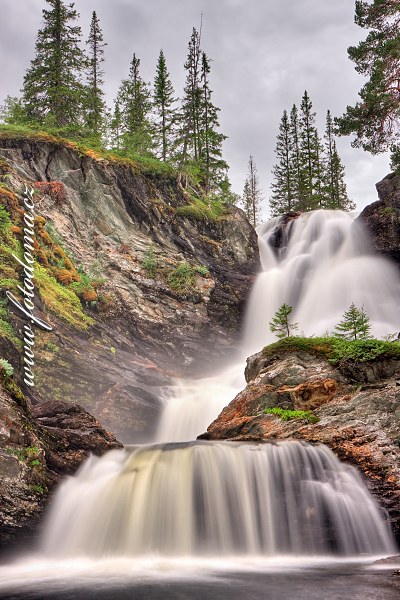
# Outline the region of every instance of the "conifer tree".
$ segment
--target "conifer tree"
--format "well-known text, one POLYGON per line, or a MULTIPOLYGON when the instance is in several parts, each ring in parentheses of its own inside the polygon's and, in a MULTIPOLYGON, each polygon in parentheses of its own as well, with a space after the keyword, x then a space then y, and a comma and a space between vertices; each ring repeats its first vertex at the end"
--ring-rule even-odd
POLYGON ((140 61, 134 53, 131 63, 129 77, 122 81, 120 88, 118 92, 116 104, 118 105, 121 117, 121 145, 123 149, 141 154, 147 154, 151 153, 153 142, 152 136, 153 132, 152 126, 150 120, 150 113, 152 106, 150 100, 151 96, 148 85, 144 82, 139 71, 140 61))
POLYGON ((335 328, 336 330, 335 335, 347 339, 366 339, 370 338, 370 331, 371 327, 370 323, 370 319, 363 307, 358 309, 353 302, 347 311, 343 315, 343 319, 335 328))
POLYGON ((250 155, 248 166, 248 173, 244 188, 243 201, 244 209, 250 221, 255 228, 257 226, 261 209, 262 193, 259 182, 257 170, 253 157, 250 155))
POLYGON ((348 56, 355 64, 356 71, 369 79, 359 92, 360 100, 353 106, 348 106, 345 115, 335 120, 341 135, 356 134, 353 146, 360 147, 374 154, 385 151, 398 143, 400 116, 400 18, 400 6, 398 0, 373 0, 369 2, 356 0, 355 22, 362 28, 369 30, 367 37, 356 46, 348 48, 348 56))
POLYGON ((270 210, 273 217, 293 210, 294 206, 293 181, 296 174, 292 160, 293 149, 292 151, 293 141, 291 138, 291 128, 287 112, 288 111, 284 110, 279 129, 275 153, 278 160, 277 164, 273 168, 274 180, 272 184, 272 195, 270 201, 270 210))
POLYGON ((325 179, 325 188, 326 208, 330 208, 332 209, 337 208, 337 200, 335 192, 335 176, 334 159, 335 139, 334 141, 333 122, 330 111, 328 109, 326 118, 325 143, 325 151, 326 161, 325 170, 326 174, 325 179))
POLYGON ((294 331, 298 329, 298 323, 291 323, 289 318, 293 310, 293 307, 284 303, 276 312, 269 325, 271 332, 275 333, 276 337, 281 339, 286 337, 290 337, 294 331))
POLYGON ((226 137, 218 131, 219 127, 218 112, 221 110, 215 106, 212 101, 212 91, 209 85, 210 64, 206 53, 202 51, 201 68, 202 98, 200 106, 199 117, 199 157, 202 169, 204 173, 204 187, 207 195, 218 186, 226 176, 228 166, 222 157, 222 144, 226 137))
POLYGON ((250 223, 252 220, 252 211, 253 205, 252 200, 251 189, 250 184, 248 179, 246 179, 244 186, 243 192, 242 199, 241 198, 244 212, 245 211, 247 218, 250 223))
POLYGON ((187 163, 190 159, 197 161, 201 153, 201 149, 199 135, 201 103, 202 97, 200 75, 201 63, 201 51, 200 47, 201 39, 201 34, 194 28, 189 42, 187 59, 184 66, 187 73, 183 99, 179 119, 179 130, 180 128, 178 143, 179 147, 178 154, 178 160, 181 165, 187 163))
POLYGON ((305 195, 307 199, 305 205, 300 208, 300 210, 311 210, 318 207, 318 200, 315 199, 315 183, 318 167, 319 154, 317 146, 318 134, 315 124, 316 113, 312 109, 312 103, 306 90, 302 99, 300 111, 300 148, 301 170, 301 176, 304 180, 305 195))
POLYGON ((155 122, 157 131, 156 136, 157 140, 158 152, 163 161, 166 161, 171 155, 173 140, 173 130, 176 112, 174 105, 176 101, 174 97, 174 90, 167 67, 163 50, 161 50, 159 55, 154 83, 153 96, 153 100, 156 122, 155 122))
POLYGON ((345 181, 345 170, 338 153, 335 140, 333 146, 333 159, 332 164, 334 187, 334 193, 335 203, 334 208, 346 211, 351 211, 356 208, 355 203, 348 197, 347 188, 345 181))
POLYGON ((109 139, 111 147, 117 150, 120 150, 122 145, 122 135, 123 131, 122 122, 122 113, 118 101, 115 103, 113 115, 109 117, 109 139))
POLYGON ((334 135, 333 121, 329 109, 327 112, 325 138, 325 208, 338 209, 346 211, 350 211, 355 209, 355 204, 348 198, 347 189, 345 181, 345 170, 343 166, 338 152, 334 135))
POLYGON ((74 24, 79 15, 74 8, 74 4, 67 5, 61 0, 46 0, 49 10, 43 9, 43 26, 38 32, 35 49, 36 53, 24 78, 23 91, 23 102, 29 120, 48 125, 63 127, 77 124, 81 119, 84 88, 81 82, 82 74, 86 64, 86 60, 82 51, 79 46, 81 38, 81 28, 74 24))
POLYGON ((300 142, 298 109, 294 103, 290 115, 290 128, 289 132, 291 151, 290 158, 290 162, 292 170, 292 191, 294 199, 294 210, 300 211, 305 210, 306 203, 305 178, 305 174, 301 163, 300 142))
POLYGON ((104 82, 102 78, 103 76, 102 64, 104 61, 104 49, 105 45, 102 32, 96 12, 93 12, 92 17, 89 36, 86 43, 89 47, 89 54, 87 78, 87 94, 85 102, 86 123, 91 133, 98 137, 100 136, 104 122, 105 112, 105 108, 104 93, 102 89, 104 82))

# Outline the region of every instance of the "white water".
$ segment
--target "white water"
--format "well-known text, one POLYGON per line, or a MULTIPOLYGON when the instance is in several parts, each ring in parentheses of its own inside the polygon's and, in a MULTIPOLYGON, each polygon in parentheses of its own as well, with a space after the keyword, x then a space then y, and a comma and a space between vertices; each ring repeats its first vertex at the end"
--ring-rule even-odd
POLYGON ((325 555, 333 553, 348 556, 367 554, 373 555, 394 552, 394 546, 381 514, 355 470, 341 463, 327 447, 293 441, 264 444, 209 443, 205 442, 139 448, 129 451, 114 451, 101 458, 92 457, 83 467, 78 475, 61 485, 47 523, 43 551, 48 557, 105 556, 142 556, 158 554, 168 557, 174 556, 291 555, 325 555))
POLYGON ((246 358, 277 338, 269 331, 269 323, 277 310, 283 303, 293 306, 292 321, 299 323, 298 335, 317 336, 333 331, 352 302, 365 309, 371 319, 373 335, 378 338, 400 331, 400 316, 398 307, 400 296, 400 280, 397 268, 386 259, 371 254, 366 233, 353 223, 353 216, 341 211, 321 211, 304 214, 289 224, 286 248, 277 253, 267 242, 279 224, 280 218, 273 219, 259 228, 259 244, 263 270, 258 276, 251 294, 246 316, 242 344, 232 365, 217 375, 206 379, 177 382, 165 406, 156 438, 157 442, 174 441, 190 441, 203 433, 224 407, 245 385, 243 372, 246 358))

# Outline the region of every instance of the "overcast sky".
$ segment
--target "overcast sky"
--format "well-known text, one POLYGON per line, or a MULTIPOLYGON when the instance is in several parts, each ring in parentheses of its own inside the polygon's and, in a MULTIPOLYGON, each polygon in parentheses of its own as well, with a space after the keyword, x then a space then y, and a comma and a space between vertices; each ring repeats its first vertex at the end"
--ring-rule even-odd
MULTIPOLYGON (((341 115, 346 106, 355 102, 363 81, 347 56, 347 47, 366 36, 354 23, 354 0, 76 0, 75 6, 81 16, 80 21, 86 41, 92 12, 96 9, 107 44, 105 70, 107 101, 111 105, 122 78, 127 76, 133 52, 141 59, 142 75, 146 81, 153 81, 159 49, 163 48, 177 95, 181 94, 185 76, 183 66, 186 58, 188 42, 193 25, 199 29, 201 12, 203 16, 202 46, 212 60, 211 80, 215 104, 220 107, 221 130, 230 138, 225 142, 225 158, 230 165, 230 176, 235 192, 242 193, 249 155, 254 155, 266 201, 269 196, 276 138, 279 122, 284 108, 290 109, 294 102, 299 105, 303 92, 307 88, 317 114, 319 128, 323 134, 326 109, 330 109, 333 115, 341 115)), ((0 103, 8 95, 18 95, 25 71, 34 55, 34 46, 43 8, 47 5, 44 0, 0 0, 2 18, 0 24, 0 103)), ((346 170, 349 194, 360 209, 376 199, 375 183, 389 173, 389 159, 387 155, 376 157, 352 148, 350 138, 341 138, 337 144, 346 170)))

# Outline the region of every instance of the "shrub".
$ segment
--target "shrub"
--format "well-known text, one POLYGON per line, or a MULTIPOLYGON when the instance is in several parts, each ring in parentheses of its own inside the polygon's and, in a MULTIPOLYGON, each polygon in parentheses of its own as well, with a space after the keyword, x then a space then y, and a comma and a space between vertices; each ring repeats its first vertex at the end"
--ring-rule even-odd
POLYGON ((191 289, 194 285, 195 275, 194 269, 192 267, 188 262, 184 261, 179 264, 175 268, 170 274, 168 278, 168 283, 169 287, 179 293, 185 293, 191 289))
POLYGON ((7 376, 12 376, 14 372, 14 369, 10 363, 5 359, 0 359, 0 366, 5 372, 7 376))
POLYGON ((157 272, 158 264, 157 258, 156 258, 153 246, 150 245, 147 250, 145 254, 144 258, 142 262, 142 267, 150 278, 154 278, 157 272))
POLYGON ((63 183, 59 181, 54 181, 50 182, 36 182, 32 185, 41 193, 47 195, 58 205, 62 205, 66 200, 66 195, 65 188, 63 183))

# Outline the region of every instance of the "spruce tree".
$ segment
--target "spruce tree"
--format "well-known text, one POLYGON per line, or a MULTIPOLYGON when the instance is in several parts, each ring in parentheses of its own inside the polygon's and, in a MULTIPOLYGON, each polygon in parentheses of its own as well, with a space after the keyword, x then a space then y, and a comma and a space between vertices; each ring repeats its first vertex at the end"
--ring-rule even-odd
POLYGON ((201 143, 199 134, 200 122, 200 114, 202 98, 200 75, 201 63, 201 50, 200 48, 201 36, 194 27, 192 33, 189 43, 187 59, 184 66, 187 73, 182 104, 179 116, 179 133, 177 143, 178 148, 177 153, 178 162, 182 166, 192 160, 197 161, 201 153, 201 143))
POLYGON ((202 51, 201 68, 202 98, 199 113, 199 158, 202 171, 204 174, 204 187, 206 194, 210 194, 211 191, 215 191, 218 186, 225 178, 228 167, 227 163, 222 159, 222 144, 227 137, 218 131, 219 127, 218 112, 221 110, 215 106, 212 101, 212 91, 209 85, 210 64, 206 53, 202 51))
POLYGON ((347 188, 345 181, 345 170, 337 150, 336 143, 335 141, 333 144, 333 159, 332 164, 334 187, 335 208, 345 211, 353 211, 356 207, 355 203, 348 197, 347 188))
POLYGON ((273 168, 274 180, 272 184, 272 195, 270 201, 270 212, 273 217, 282 214, 292 211, 294 207, 293 180, 296 173, 292 161, 292 152, 293 141, 291 138, 291 128, 287 112, 288 111, 284 110, 279 129, 275 153, 278 160, 277 164, 273 168))
POLYGON ((337 208, 337 199, 335 191, 335 178, 334 155, 335 144, 333 128, 333 120, 330 112, 328 109, 326 119, 326 128, 324 137, 325 139, 325 154, 326 158, 325 169, 325 199, 326 208, 334 209, 337 208))
POLYGON ((335 120, 341 135, 356 134, 352 146, 360 147, 374 154, 385 151, 398 143, 400 115, 400 88, 399 83, 400 61, 400 6, 398 0, 374 0, 370 2, 356 0, 355 22, 362 28, 369 30, 367 37, 356 46, 348 48, 349 58, 354 62, 356 71, 369 79, 359 92, 360 100, 353 106, 348 106, 345 115, 335 120))
POLYGON ((24 78, 23 91, 23 101, 28 119, 44 125, 60 127, 77 125, 81 121, 82 107, 84 88, 81 82, 82 74, 86 64, 86 60, 82 51, 79 46, 81 38, 81 27, 73 24, 79 16, 73 4, 67 5, 61 0, 46 0, 49 10, 43 9, 43 26, 38 32, 35 49, 36 54, 24 78))
POLYGON ((333 121, 329 109, 327 112, 325 138, 325 207, 331 209, 338 209, 346 211, 350 211, 355 209, 355 204, 348 198, 347 189, 345 181, 345 170, 343 166, 338 152, 334 135, 334 130, 333 121))
POLYGON ((252 220, 252 209, 253 207, 251 189, 250 184, 248 179, 246 179, 244 186, 242 198, 242 202, 243 210, 245 211, 247 218, 250 223, 252 220))
POLYGON ((122 81, 117 97, 116 104, 118 105, 121 117, 121 132, 120 141, 121 147, 125 150, 140 154, 150 154, 153 146, 153 129, 150 121, 151 101, 151 96, 148 85, 143 80, 139 72, 140 61, 134 53, 131 63, 129 77, 122 81))
POLYGON ((100 137, 104 123, 105 113, 105 108, 104 93, 102 89, 104 82, 102 78, 103 74, 102 65, 104 61, 104 49, 105 45, 102 32, 96 12, 93 12, 92 17, 89 36, 86 43, 89 47, 89 54, 87 78, 87 93, 85 102, 86 124, 91 134, 92 132, 96 137, 100 137))
POLYGON ((318 138, 318 134, 315 123, 316 114, 312 109, 312 103, 306 90, 302 99, 300 111, 300 157, 301 163, 300 167, 302 180, 304 181, 304 185, 305 201, 304 205, 299 207, 301 211, 311 210, 318 207, 318 199, 316 199, 315 181, 318 169, 319 154, 317 144, 318 138))
POLYGON ((335 335, 347 339, 351 339, 355 340, 360 339, 366 339, 370 338, 370 331, 371 327, 370 323, 370 319, 363 307, 358 309, 353 302, 347 311, 343 315, 343 319, 335 328, 336 330, 335 335))
POLYGON ((164 162, 171 156, 173 140, 173 131, 175 120, 176 110, 174 107, 176 100, 174 97, 174 90, 167 67, 163 50, 161 50, 159 55, 154 83, 153 94, 153 102, 155 114, 156 134, 158 153, 164 162))
POLYGON ((258 223, 261 210, 262 192, 260 187, 257 169, 253 157, 250 155, 248 166, 248 173, 244 187, 243 201, 244 209, 250 221, 255 228, 258 223))
POLYGON ((294 331, 298 329, 298 323, 291 323, 289 318, 293 310, 293 307, 284 303, 276 312, 269 325, 271 332, 275 333, 276 337, 281 339, 286 337, 290 337, 294 331))
POLYGON ((289 133, 291 149, 290 161, 292 172, 292 192, 294 200, 294 210, 301 211, 305 209, 306 203, 306 195, 305 174, 302 167, 300 148, 299 120, 297 107, 294 103, 290 115, 290 126, 289 133))

